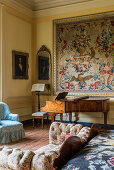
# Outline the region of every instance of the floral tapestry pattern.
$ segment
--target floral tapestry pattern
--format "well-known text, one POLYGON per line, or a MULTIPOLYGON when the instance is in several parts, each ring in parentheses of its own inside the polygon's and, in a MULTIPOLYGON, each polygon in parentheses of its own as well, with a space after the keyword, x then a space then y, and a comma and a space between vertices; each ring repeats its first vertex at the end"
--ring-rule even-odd
POLYGON ((56 91, 66 91, 79 93, 79 92, 83 93, 86 92, 92 94, 93 92, 98 94, 101 92, 109 93, 109 95, 114 94, 114 38, 114 17, 109 17, 107 18, 97 19, 93 20, 76 22, 76 21, 71 22, 57 23, 56 26, 56 91))

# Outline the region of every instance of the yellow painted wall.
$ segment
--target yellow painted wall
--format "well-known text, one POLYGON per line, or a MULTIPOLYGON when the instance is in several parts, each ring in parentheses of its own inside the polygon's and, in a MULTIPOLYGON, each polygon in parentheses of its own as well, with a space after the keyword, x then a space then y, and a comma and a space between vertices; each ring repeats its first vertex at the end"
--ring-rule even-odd
MULTIPOLYGON (((2 92, 2 96, 1 100, 7 103, 13 113, 18 113, 21 121, 26 120, 31 118, 32 110, 32 106, 34 106, 33 111, 37 110, 36 103, 37 105, 37 97, 32 98, 31 89, 32 83, 37 83, 38 81, 37 76, 37 52, 42 45, 46 45, 50 49, 52 57, 52 64, 53 62, 53 19, 57 19, 80 16, 94 14, 105 12, 114 11, 114 1, 112 0, 106 1, 108 0, 94 0, 88 3, 82 3, 49 9, 50 10, 44 10, 33 12, 35 18, 31 18, 13 9, 6 6, 2 7, 2 13, 0 5, 0 35, 1 33, 1 26, 2 28, 2 34, 3 38, 2 49, 0 43, 0 54, 2 50, 2 56, 0 55, 0 66, 2 66, 2 70, 0 70, 0 88, 0 92, 2 92), (27 52, 29 53, 29 80, 16 80, 12 79, 12 50, 27 52), (1 13, 2 15, 2 25, 1 24, 1 13), (1 59, 3 60, 3 64, 1 63, 1 59), (2 81, 2 87, 1 85, 2 81)), ((90 114, 80 113, 79 116, 80 121, 93 122, 98 122, 103 123, 103 113, 96 113, 90 114)), ((111 100, 110 105, 110 112, 108 116, 108 123, 114 124, 114 100, 111 100)), ((51 100, 55 98, 53 95, 49 96, 45 96, 41 95, 41 105, 45 105, 45 100, 51 100)), ((53 69, 53 63, 52 65, 52 71, 53 69)), ((53 77, 53 70, 52 75, 53 77)))
MULTIPOLYGON (((51 50, 52 56, 52 64, 53 62, 53 20, 56 19, 60 19, 64 18, 82 16, 87 15, 114 11, 114 1, 112 0, 109 1, 105 0, 96 0, 86 3, 81 3, 73 5, 62 7, 52 8, 54 9, 48 10, 43 10, 36 13, 37 18, 36 18, 35 22, 36 26, 36 32, 34 36, 35 36, 36 40, 35 39, 36 45, 36 54, 41 45, 45 45, 51 50)), ((79 121, 90 122, 94 122, 103 123, 103 113, 80 113, 79 116, 79 121)), ((114 99, 111 99, 110 106, 110 112, 108 116, 108 123, 110 124, 114 124, 114 99)), ((42 104, 46 105, 44 101, 47 100, 47 97, 42 96, 41 100, 42 104)), ((50 97, 50 99, 51 101, 54 97, 52 94, 50 97)), ((35 72, 37 72, 37 65, 34 65, 36 69, 35 72)), ((53 76, 53 66, 52 68, 52 78, 53 76)), ((64 117, 65 120, 68 120, 67 117, 64 117)), ((36 83, 37 81, 37 76, 35 79, 36 83)), ((59 119, 59 116, 56 118, 59 119)))
POLYGON ((3 8, 3 35, 3 54, 2 58, 3 62, 2 75, 3 76, 2 83, 3 86, 2 91, 3 93, 2 97, 2 101, 6 102, 9 106, 12 113, 16 113, 19 114, 20 121, 30 118, 31 118, 32 110, 32 96, 31 92, 32 80, 32 64, 33 60, 32 47, 32 22, 31 18, 26 17, 22 15, 16 11, 5 6, 3 8), (12 79, 12 50, 14 50, 29 53, 28 64, 29 62, 29 67, 28 71, 29 79, 12 79))

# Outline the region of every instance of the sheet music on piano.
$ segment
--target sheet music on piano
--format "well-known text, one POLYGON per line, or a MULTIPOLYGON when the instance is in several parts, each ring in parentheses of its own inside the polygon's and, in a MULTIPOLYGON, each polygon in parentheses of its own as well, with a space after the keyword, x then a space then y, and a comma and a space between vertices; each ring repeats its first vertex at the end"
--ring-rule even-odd
POLYGON ((56 100, 66 99, 64 98, 67 96, 68 92, 61 92, 63 93, 59 93, 55 99, 56 100))
MULTIPOLYGON (((66 97, 68 93, 69 92, 61 92, 63 93, 59 93, 55 99, 55 101, 58 100, 65 100, 63 101, 68 100, 66 97)), ((84 99, 88 99, 90 97, 88 96, 81 96, 83 97, 79 97, 69 100, 72 101, 76 102, 84 99)))

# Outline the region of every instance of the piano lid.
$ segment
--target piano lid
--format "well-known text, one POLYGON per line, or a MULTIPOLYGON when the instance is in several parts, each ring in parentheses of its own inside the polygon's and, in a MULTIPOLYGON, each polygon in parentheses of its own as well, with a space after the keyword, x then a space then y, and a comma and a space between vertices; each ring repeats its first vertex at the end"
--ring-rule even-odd
POLYGON ((63 93, 59 93, 55 99, 55 100, 59 100, 63 99, 67 96, 68 92, 61 92, 63 93))

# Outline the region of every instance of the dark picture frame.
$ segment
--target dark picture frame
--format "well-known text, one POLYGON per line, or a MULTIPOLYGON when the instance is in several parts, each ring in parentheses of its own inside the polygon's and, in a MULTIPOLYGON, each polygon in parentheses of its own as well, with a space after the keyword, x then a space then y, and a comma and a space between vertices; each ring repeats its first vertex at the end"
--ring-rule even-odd
POLYGON ((28 79, 28 60, 29 54, 24 52, 21 52, 13 50, 12 53, 12 78, 15 79, 28 79))
POLYGON ((38 79, 41 80, 49 80, 49 58, 44 56, 40 56, 39 54, 38 59, 38 66, 39 70, 38 79))

